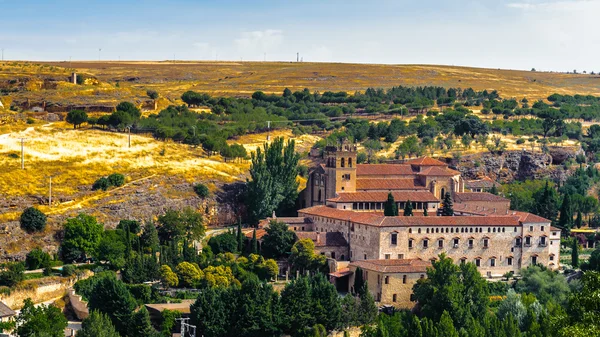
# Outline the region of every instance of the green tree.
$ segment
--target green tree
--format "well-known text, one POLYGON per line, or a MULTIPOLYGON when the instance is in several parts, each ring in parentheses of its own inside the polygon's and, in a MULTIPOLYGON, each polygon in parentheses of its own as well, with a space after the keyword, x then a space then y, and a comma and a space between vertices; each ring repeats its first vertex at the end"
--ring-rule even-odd
POLYGON ((68 262, 80 259, 95 254, 97 248, 103 232, 103 225, 97 222, 95 217, 80 213, 77 217, 68 219, 64 227, 64 238, 60 248, 63 261, 68 262))
POLYGON ((266 229, 266 234, 263 239, 261 250, 265 257, 278 259, 276 258, 287 256, 291 251, 292 247, 297 239, 296 234, 292 231, 289 230, 287 224, 273 220, 266 229))
POLYGON ((203 272, 199 268, 197 265, 187 262, 182 262, 175 267, 177 274, 180 284, 185 287, 193 287, 201 280, 203 276, 203 272))
POLYGON ((357 267, 354 273, 354 280, 353 289, 354 289, 353 293, 356 294, 360 295, 361 291, 365 290, 366 288, 364 287, 365 281, 363 277, 363 270, 359 267, 357 267))
POLYGON ((40 336, 57 337, 64 337, 64 330, 67 326, 67 320, 62 313, 61 310, 56 307, 51 305, 47 306, 45 305, 35 306, 32 300, 28 298, 24 301, 24 305, 16 319, 17 327, 16 331, 18 336, 23 337, 36 337, 40 336))
POLYGON ((111 185, 107 178, 105 177, 100 177, 102 178, 97 179, 92 186, 92 190, 101 190, 106 191, 111 185))
POLYGON ((24 274, 25 268, 24 263, 18 262, 5 263, 3 270, 0 271, 0 286, 13 287, 18 284, 24 280, 24 274))
POLYGON ((108 125, 109 125, 116 129, 125 129, 130 126, 134 123, 134 119, 127 112, 118 110, 110 115, 108 121, 108 125))
POLYGON ((157 91, 155 90, 150 89, 146 91, 147 96, 151 99, 154 100, 158 99, 159 95, 157 91))
POLYGON ((237 236, 230 232, 226 232, 221 234, 213 236, 209 239, 208 244, 212 250, 215 254, 231 252, 236 254, 238 247, 238 241, 237 236))
POLYGON ((116 106, 116 110, 117 112, 121 111, 127 113, 127 115, 129 115, 132 120, 136 120, 140 118, 141 116, 141 112, 133 103, 127 102, 121 102, 116 106))
POLYGON ((274 303, 277 299, 271 286, 260 282, 256 277, 250 277, 244 281, 238 294, 238 306, 233 309, 232 316, 236 318, 232 323, 235 335, 249 337, 276 336, 280 335, 279 329, 276 323, 276 317, 273 309, 274 303))
POLYGON ((157 228, 159 238, 162 244, 165 244, 174 240, 177 240, 185 238, 189 240, 199 240, 205 235, 205 228, 202 215, 191 208, 185 208, 183 211, 167 210, 165 214, 158 217, 159 227, 157 228))
POLYGON ((494 183, 489 192, 490 193, 494 195, 498 195, 498 189, 495 183, 494 183))
POLYGON ((252 153, 251 157, 252 163, 250 169, 250 174, 251 178, 247 183, 248 188, 247 193, 246 203, 250 212, 249 216, 251 224, 257 224, 259 220, 271 215, 275 210, 280 214, 287 214, 294 208, 298 193, 298 180, 297 182, 299 154, 295 153, 295 142, 291 139, 284 147, 284 142, 283 138, 276 138, 271 144, 265 143, 264 148, 252 153))
POLYGON ((207 198, 210 194, 210 191, 206 185, 201 183, 198 183, 194 185, 194 190, 197 195, 201 198, 203 199, 207 198))
POLYGON ((107 315, 95 310, 91 311, 88 317, 82 321, 82 329, 77 332, 77 337, 120 337, 119 333, 115 329, 110 319, 107 315))
POLYGON ((444 216, 453 216, 454 214, 452 197, 450 193, 451 192, 446 192, 443 198, 442 202, 442 206, 441 215, 444 216))
POLYGON ((582 223, 583 224, 581 211, 579 211, 578 210, 577 215, 575 222, 575 227, 580 228, 582 227, 582 223))
POLYGON ((398 216, 398 207, 391 192, 388 194, 388 198, 384 205, 384 215, 387 216, 398 216))
POLYGON ((95 250, 94 255, 97 261, 108 261, 112 267, 116 269, 120 269, 124 267, 127 256, 125 256, 126 252, 127 244, 122 230, 107 230, 102 234, 102 238, 99 240, 97 249, 95 250))
POLYGON ((515 283, 514 288, 519 293, 526 293, 533 294, 540 303, 544 305, 551 301, 562 305, 566 303, 570 292, 570 288, 564 275, 560 274, 559 273, 536 265, 537 266, 531 266, 521 271, 521 279, 515 283))
POLYGON ((46 215, 40 211, 36 208, 32 207, 28 207, 22 212, 20 219, 20 224, 21 228, 28 232, 40 232, 44 230, 46 225, 47 219, 46 215))
POLYGON ((160 329, 163 337, 172 337, 175 328, 178 324, 177 319, 181 318, 181 312, 173 310, 166 309, 162 311, 161 316, 162 316, 161 329, 160 329))
POLYGON ((49 267, 50 265, 50 254, 46 253, 39 248, 35 248, 28 253, 26 257, 25 264, 28 270, 32 270, 49 267))
POLYGON ((342 314, 342 310, 338 293, 334 285, 327 280, 323 274, 319 273, 310 278, 313 315, 317 323, 322 325, 329 331, 333 330, 341 325, 342 314))
POLYGON ((241 253, 242 251, 243 253, 244 243, 244 236, 242 232, 242 230, 241 221, 238 221, 237 230, 236 232, 237 236, 237 251, 241 253))
POLYGON ((577 238, 573 238, 572 243, 571 262, 572 266, 576 269, 579 265, 579 244, 577 238))
POLYGON ((179 280, 177 274, 174 273, 171 268, 167 265, 162 265, 160 268, 160 275, 161 281, 165 286, 170 287, 175 287, 179 284, 179 280))
POLYGON ((306 327, 313 326, 315 323, 315 319, 312 314, 312 306, 310 285, 306 277, 300 277, 287 284, 281 294, 281 300, 283 332, 291 335, 295 335, 299 331, 306 327))
POLYGON ((88 116, 86 112, 82 110, 70 110, 66 117, 66 121, 71 124, 73 124, 74 128, 75 129, 83 123, 87 122, 88 120, 88 116))
POLYGON ((256 229, 254 229, 253 232, 253 234, 250 245, 250 254, 258 254, 258 243, 256 235, 256 229))
POLYGON ((364 325, 372 323, 375 319, 378 313, 378 309, 376 305, 373 297, 368 289, 368 282, 365 281, 362 289, 359 293, 358 318, 359 324, 364 325))
POLYGON ((533 198, 535 201, 533 207, 533 213, 550 220, 554 220, 557 214, 558 194, 554 188, 550 187, 548 181, 546 181, 544 188, 534 193, 533 198))
POLYGON ((144 249, 148 253, 154 251, 158 251, 160 243, 157 230, 155 226, 152 222, 148 221, 144 226, 142 232, 140 236, 140 244, 144 249))
POLYGON ((115 274, 108 274, 97 280, 88 296, 88 307, 90 311, 96 310, 107 315, 110 319, 115 328, 121 335, 125 335, 128 330, 128 326, 131 322, 132 315, 137 305, 135 300, 123 282, 116 279, 115 274))
POLYGON ((110 174, 107 178, 108 181, 111 186, 119 187, 125 184, 125 176, 119 173, 112 173, 114 174, 110 174))
POLYGON ((560 214, 558 224, 561 228, 568 229, 572 227, 573 217, 573 208, 571 204, 571 198, 569 193, 565 193, 562 204, 560 210, 560 214))
POLYGON ((440 321, 438 325, 438 332, 437 337, 458 337, 459 335, 454 326, 452 319, 450 315, 447 311, 444 311, 440 319, 440 321))
POLYGON ((209 287, 200 292, 195 302, 190 306, 190 312, 191 324, 197 326, 198 331, 196 336, 215 337, 226 337, 232 323, 230 322, 231 317, 230 310, 237 305, 237 298, 233 292, 233 288, 217 288, 209 287))
POLYGON ((326 264, 326 260, 325 255, 315 254, 315 247, 314 242, 310 239, 301 239, 294 244, 291 250, 290 261, 294 269, 302 271, 311 270, 318 270, 326 264))
POLYGON ((127 337, 155 337, 159 336, 158 332, 153 328, 151 323, 149 314, 147 309, 143 305, 138 311, 132 314, 130 322, 128 325, 128 330, 127 337))
POLYGON ((413 211, 412 202, 409 200, 407 200, 407 201, 404 208, 404 216, 413 216, 413 211))

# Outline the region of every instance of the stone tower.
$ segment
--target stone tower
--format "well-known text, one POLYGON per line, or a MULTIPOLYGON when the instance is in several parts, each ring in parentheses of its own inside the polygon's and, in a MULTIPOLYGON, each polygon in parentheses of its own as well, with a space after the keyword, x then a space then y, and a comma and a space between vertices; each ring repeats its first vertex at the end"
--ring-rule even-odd
POLYGON ((326 168, 327 179, 328 179, 326 192, 327 198, 333 198, 339 192, 356 192, 356 162, 357 156, 356 145, 346 142, 341 142, 343 143, 333 146, 327 146, 325 150, 326 168))

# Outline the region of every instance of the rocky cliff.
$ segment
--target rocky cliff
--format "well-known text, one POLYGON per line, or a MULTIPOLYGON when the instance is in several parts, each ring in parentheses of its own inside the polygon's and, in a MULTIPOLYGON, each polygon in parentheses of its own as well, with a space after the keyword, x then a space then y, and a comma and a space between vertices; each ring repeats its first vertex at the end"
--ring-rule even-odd
POLYGON ((577 155, 584 152, 579 148, 573 148, 551 147, 547 153, 525 151, 506 151, 500 155, 487 153, 471 155, 462 157, 459 161, 455 160, 453 164, 457 170, 459 170, 466 179, 477 179, 484 176, 488 176, 502 183, 507 183, 515 180, 538 179, 550 179, 556 182, 564 182, 570 174, 568 169, 561 164, 570 159, 574 159, 577 155))

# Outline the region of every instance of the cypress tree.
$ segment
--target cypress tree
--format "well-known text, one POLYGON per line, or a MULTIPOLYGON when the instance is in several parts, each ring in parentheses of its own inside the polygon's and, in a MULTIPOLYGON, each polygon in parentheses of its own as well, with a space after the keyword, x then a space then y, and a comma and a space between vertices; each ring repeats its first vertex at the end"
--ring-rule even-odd
POLYGON ((447 311, 444 311, 440 319, 440 321, 438 325, 438 331, 437 336, 440 337, 458 337, 458 334, 454 326, 452 319, 447 311))
POLYGON ((237 232, 238 250, 240 253, 243 251, 243 246, 244 240, 242 230, 241 221, 238 221, 237 232))
POLYGON ((581 211, 578 211, 577 216, 575 221, 575 225, 577 228, 581 228, 582 224, 583 224, 582 220, 582 216, 581 211))
POLYGON ((498 195, 498 190, 495 183, 494 183, 489 192, 490 193, 496 195, 498 195))
POLYGON ((454 215, 452 198, 450 192, 446 192, 446 193, 443 198, 442 203, 442 216, 452 216, 454 215))
POLYGON ((254 229, 253 232, 253 236, 251 242, 251 254, 258 254, 258 246, 256 234, 256 229, 254 229))
POLYGON ((566 193, 563 199, 562 205, 561 205, 559 218, 558 225, 562 228, 563 228, 567 229, 572 227, 573 215, 573 213, 571 203, 571 198, 569 193, 566 193))
POLYGON ((573 238, 572 249, 571 257, 572 261, 572 266, 574 267, 578 267, 579 265, 579 248, 578 241, 576 237, 573 238))
POLYGON ((393 196, 391 192, 388 194, 388 198, 384 206, 384 215, 387 216, 398 216, 398 208, 393 196))
POLYGON ((363 273, 362 269, 359 267, 355 270, 354 274, 355 278, 354 279, 354 287, 353 285, 354 290, 354 294, 360 294, 361 291, 364 290, 364 284, 363 273))
POLYGON ((404 208, 404 216, 413 216, 413 211, 412 202, 409 200, 408 199, 404 208))

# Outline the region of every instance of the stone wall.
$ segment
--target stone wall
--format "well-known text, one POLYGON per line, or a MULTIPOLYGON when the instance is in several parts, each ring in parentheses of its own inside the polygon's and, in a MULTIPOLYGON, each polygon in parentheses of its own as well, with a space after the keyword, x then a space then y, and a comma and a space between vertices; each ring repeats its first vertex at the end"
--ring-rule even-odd
POLYGON ((87 306, 87 302, 83 301, 82 297, 76 294, 74 290, 70 289, 68 293, 69 299, 71 306, 76 316, 81 320, 86 319, 89 315, 89 311, 87 306))

